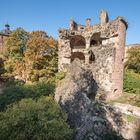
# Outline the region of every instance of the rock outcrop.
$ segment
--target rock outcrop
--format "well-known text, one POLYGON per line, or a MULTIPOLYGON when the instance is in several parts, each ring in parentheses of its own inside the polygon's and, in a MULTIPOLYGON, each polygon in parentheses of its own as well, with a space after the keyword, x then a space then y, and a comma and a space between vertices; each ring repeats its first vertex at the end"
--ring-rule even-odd
MULTIPOLYGON (((120 140, 125 139, 130 140, 128 139, 136 140, 135 136, 135 130, 132 135, 131 132, 128 136, 127 133, 130 129, 130 125, 129 124, 125 119, 124 115, 117 109, 100 101, 95 100, 95 97, 98 89, 98 85, 97 84, 93 78, 93 75, 90 69, 87 65, 83 64, 79 61, 76 60, 69 66, 66 77, 62 80, 60 85, 57 87, 55 95, 55 99, 60 105, 65 112, 67 112, 68 116, 68 121, 70 125, 74 130, 75 134, 75 140, 116 140, 114 139, 120 140)), ((133 128, 132 124, 131 126, 131 130, 133 128)))

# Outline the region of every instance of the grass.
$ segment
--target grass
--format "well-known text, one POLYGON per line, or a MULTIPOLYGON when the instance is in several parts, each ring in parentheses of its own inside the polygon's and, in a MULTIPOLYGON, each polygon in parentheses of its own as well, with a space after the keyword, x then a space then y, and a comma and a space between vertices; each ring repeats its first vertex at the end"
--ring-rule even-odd
POLYGON ((124 79, 124 92, 132 93, 136 94, 140 94, 140 74, 133 72, 135 71, 130 70, 126 70, 125 72, 124 79))

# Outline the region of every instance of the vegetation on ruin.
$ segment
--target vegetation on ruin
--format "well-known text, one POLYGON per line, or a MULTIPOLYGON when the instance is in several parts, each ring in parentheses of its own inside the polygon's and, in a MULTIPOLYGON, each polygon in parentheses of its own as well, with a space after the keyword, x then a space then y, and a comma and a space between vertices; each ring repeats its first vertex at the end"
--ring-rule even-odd
POLYGON ((5 41, 4 48, 4 56, 0 60, 0 79, 4 83, 0 85, 2 90, 0 92, 0 138, 4 140, 11 140, 15 139, 20 140, 41 140, 39 139, 56 140, 60 139, 63 140, 72 140, 73 135, 72 131, 67 123, 67 115, 63 112, 58 104, 53 99, 55 87, 55 83, 59 82, 64 76, 64 73, 57 73, 57 41, 51 37, 47 35, 47 33, 43 31, 35 31, 31 33, 26 32, 23 28, 18 28, 11 32, 9 36, 5 41))

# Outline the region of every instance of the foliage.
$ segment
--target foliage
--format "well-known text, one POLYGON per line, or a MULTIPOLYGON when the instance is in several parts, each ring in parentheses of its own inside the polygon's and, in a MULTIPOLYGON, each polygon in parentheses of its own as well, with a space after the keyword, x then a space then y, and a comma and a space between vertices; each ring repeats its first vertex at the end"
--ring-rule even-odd
POLYGON ((122 96, 114 100, 108 102, 111 104, 114 104, 112 103, 117 102, 127 104, 131 104, 131 105, 140 107, 140 74, 134 72, 134 70, 125 69, 124 77, 124 81, 123 84, 124 82, 123 88, 124 88, 123 90, 124 92, 122 96))
POLYGON ((8 87, 3 90, 3 94, 0 95, 0 111, 2 111, 6 109, 8 105, 9 105, 15 102, 19 101, 24 98, 28 98, 37 99, 41 96, 46 95, 51 95, 49 94, 53 95, 54 94, 55 86, 54 88, 54 83, 50 82, 41 82, 35 83, 31 85, 27 84, 15 83, 14 84, 10 82, 10 83, 5 86, 8 87))
POLYGON ((128 49, 127 53, 128 55, 128 59, 125 66, 126 67, 129 69, 133 69, 135 72, 140 73, 140 47, 138 46, 134 47, 133 47, 129 49, 128 49))
POLYGON ((72 131, 69 127, 66 122, 67 118, 66 114, 62 112, 60 108, 54 101, 51 97, 42 97, 37 101, 35 101, 31 99, 24 99, 10 107, 4 112, 0 112, 0 138, 4 140, 72 140, 72 131))
POLYGON ((40 78, 45 77, 49 78, 55 76, 55 74, 57 71, 57 43, 53 38, 49 37, 48 37, 46 33, 42 31, 35 31, 37 32, 32 32, 30 35, 30 37, 27 43, 27 48, 25 52, 25 56, 24 58, 26 70, 26 74, 25 74, 27 78, 26 81, 29 80, 35 82, 33 81, 38 81, 40 78))
POLYGON ((135 118, 134 116, 130 115, 126 115, 127 119, 127 121, 131 123, 132 122, 134 122, 135 118))
POLYGON ((17 28, 16 30, 12 31, 9 35, 9 37, 5 39, 4 44, 4 52, 5 60, 6 60, 4 64, 5 69, 6 71, 5 76, 10 76, 10 77, 15 75, 17 68, 19 68, 18 63, 22 63, 21 62, 23 59, 24 52, 26 48, 26 43, 28 39, 28 34, 25 30, 21 28, 17 28))
POLYGON ((65 76, 65 72, 61 71, 57 73, 56 72, 55 79, 56 85, 58 85, 62 82, 61 81, 65 76))
POLYGON ((111 104, 115 104, 113 103, 117 102, 125 104, 130 104, 134 106, 140 107, 140 74, 134 72, 134 70, 125 69, 124 76, 123 88, 124 88, 123 90, 124 92, 122 96, 114 100, 109 101, 108 103, 111 104))
POLYGON ((54 76, 57 71, 57 41, 47 35, 46 32, 42 31, 35 31, 29 34, 27 32, 20 28, 18 28, 10 34, 10 36, 5 40, 5 44, 4 49, 5 47, 4 53, 6 60, 4 64, 5 70, 6 68, 6 72, 4 75, 7 77, 14 77, 18 79, 20 79, 27 82, 27 81, 31 81, 33 82, 41 80, 39 79, 45 77, 49 79, 50 78, 54 76))
POLYGON ((26 47, 26 43, 28 39, 28 34, 25 30, 21 28, 17 28, 17 29, 13 31, 10 33, 8 38, 6 38, 6 40, 4 42, 4 55, 7 57, 11 57, 9 56, 14 57, 17 59, 23 56, 23 53, 26 47))
POLYGON ((131 93, 140 94, 140 74, 138 74, 131 70, 127 70, 125 71, 124 80, 124 91, 127 92, 131 93))

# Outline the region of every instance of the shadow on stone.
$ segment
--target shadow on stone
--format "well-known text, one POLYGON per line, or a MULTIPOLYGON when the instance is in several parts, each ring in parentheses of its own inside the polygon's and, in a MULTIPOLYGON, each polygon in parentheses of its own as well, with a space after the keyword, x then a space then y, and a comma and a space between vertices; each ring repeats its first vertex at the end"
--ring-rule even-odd
POLYGON ((110 106, 103 102, 95 100, 95 97, 98 90, 98 86, 96 82, 93 78, 93 75, 90 69, 84 64, 79 61, 75 60, 70 66, 67 71, 67 73, 66 77, 62 80, 60 85, 57 88, 55 94, 55 99, 60 105, 65 112, 67 112, 68 116, 68 121, 70 125, 74 130, 75 134, 75 140, 123 140, 123 134, 128 132, 127 131, 127 124, 124 120, 123 118, 123 114, 113 107, 110 106))

